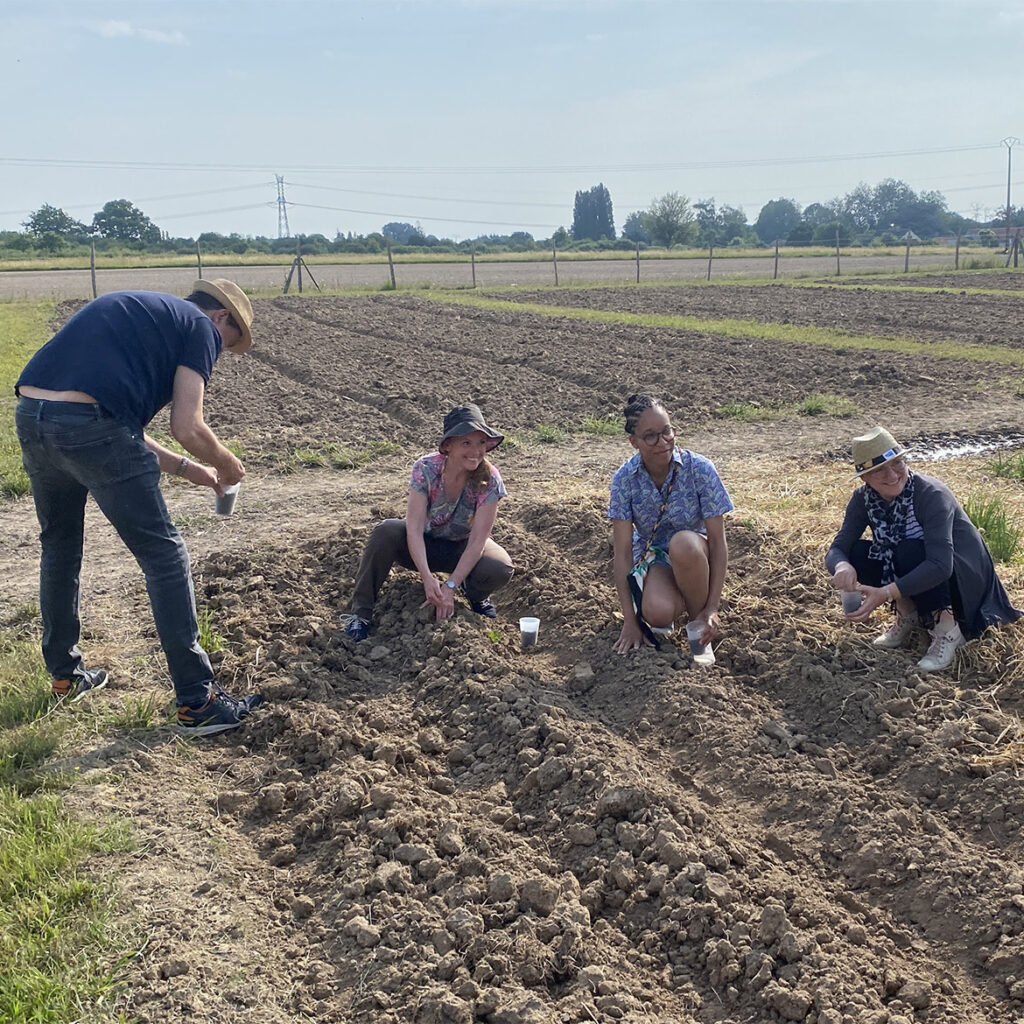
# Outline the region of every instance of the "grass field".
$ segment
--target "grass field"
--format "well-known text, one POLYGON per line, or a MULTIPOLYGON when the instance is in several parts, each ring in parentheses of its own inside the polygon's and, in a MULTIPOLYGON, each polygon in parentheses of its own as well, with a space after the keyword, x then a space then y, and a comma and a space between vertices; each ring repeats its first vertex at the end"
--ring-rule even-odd
POLYGON ((9 497, 27 493, 29 488, 28 480, 21 463, 20 451, 14 431, 13 412, 16 400, 13 394, 13 386, 20 372, 29 358, 48 338, 48 325, 53 316, 54 306, 52 302, 0 302, 0 338, 4 339, 0 347, 0 496, 9 497))

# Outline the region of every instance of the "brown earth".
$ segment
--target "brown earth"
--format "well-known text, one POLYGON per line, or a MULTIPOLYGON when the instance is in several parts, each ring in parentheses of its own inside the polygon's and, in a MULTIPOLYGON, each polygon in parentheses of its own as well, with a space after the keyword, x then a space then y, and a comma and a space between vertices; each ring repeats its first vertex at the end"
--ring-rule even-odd
MULTIPOLYGON (((447 306, 401 296, 256 302, 257 344, 248 358, 219 362, 206 410, 220 433, 243 442, 251 468, 235 518, 213 517, 209 494, 169 481, 168 500, 192 551, 198 594, 227 643, 217 658, 221 681, 232 691, 262 690, 269 702, 240 733, 185 744, 161 724, 124 732, 101 727, 102 712, 140 700, 164 674, 137 569, 92 507, 83 587, 89 658, 115 669, 115 686, 75 713, 98 738, 66 757, 88 779, 70 794, 83 813, 128 817, 140 847, 116 862, 125 918, 145 934, 119 1008, 139 1021, 512 1022, 609 1021, 993 1024, 1024 1015, 1021 730, 1024 627, 1005 628, 969 646, 951 673, 922 677, 908 654, 874 649, 871 630, 841 627, 820 563, 849 491, 847 463, 822 457, 880 418, 905 440, 940 431, 967 434, 1020 425, 1019 401, 986 365, 834 351, 447 306), (637 386, 662 393, 686 444, 714 458, 738 506, 729 524, 731 556, 717 666, 698 672, 675 643, 622 658, 609 649, 618 631, 604 508, 609 475, 630 452, 626 440, 582 434, 582 417, 614 413, 637 386), (353 647, 339 627, 362 545, 375 520, 403 510, 409 461, 435 443, 443 411, 470 397, 517 442, 496 456, 509 490, 494 532, 519 567, 492 624, 463 609, 451 623, 430 623, 414 576, 397 572, 382 593, 370 642, 353 647), (845 420, 800 417, 752 425, 714 416, 726 400, 788 401, 814 392, 848 394, 864 412, 845 420), (334 457, 333 441, 355 453, 382 439, 399 447, 357 470, 282 471, 302 448, 334 457), (541 645, 530 657, 518 652, 517 617, 541 615, 541 645), (538 424, 575 430, 553 445, 538 442, 538 424)), ((27 602, 34 588, 35 525, 28 499, 0 508, 0 568, 9 605, 27 602)), ((1019 570, 1005 570, 1012 597, 1024 598, 1019 570)), ((972 480, 983 470, 966 463, 945 469, 972 480)), ((857 292, 844 292, 853 319, 863 318, 857 292)))
POLYGON ((771 286, 643 287, 638 289, 564 289, 529 292, 520 291, 496 293, 502 298, 519 302, 539 302, 558 306, 719 319, 733 318, 772 323, 821 326, 852 333, 907 338, 925 342, 952 341, 962 345, 993 344, 1016 348, 1024 347, 1020 327, 1022 319, 1021 300, 1015 295, 981 294, 965 290, 950 291, 941 288, 934 293, 909 292, 858 285, 806 287, 779 284, 771 286))

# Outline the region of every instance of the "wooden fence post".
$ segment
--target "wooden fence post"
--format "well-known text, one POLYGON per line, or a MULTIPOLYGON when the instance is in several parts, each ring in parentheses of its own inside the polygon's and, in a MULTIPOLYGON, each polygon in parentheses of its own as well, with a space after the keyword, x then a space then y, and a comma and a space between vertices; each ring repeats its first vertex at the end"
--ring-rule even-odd
POLYGON ((713 253, 713 243, 709 243, 709 253, 707 267, 706 280, 710 282, 711 276, 713 253))
POLYGON ((471 253, 471 263, 472 283, 472 287, 475 289, 477 285, 476 282, 475 259, 475 249, 471 253))
POLYGON ((837 226, 835 234, 836 271, 836 276, 840 276, 841 271, 840 266, 840 256, 839 233, 839 229, 837 226))
POLYGON ((958 233, 956 237, 955 254, 955 262, 954 269, 957 270, 959 269, 959 252, 961 241, 962 233, 958 233))
POLYGON ((906 239, 905 258, 905 262, 904 273, 909 273, 909 262, 911 241, 909 237, 906 239))
POLYGON ((203 274, 201 248, 200 242, 197 239, 196 244, 196 251, 197 261, 198 277, 201 281, 203 274))
POLYGON ((778 278, 779 250, 779 240, 776 238, 774 249, 774 263, 773 280, 778 278))
POLYGON ((297 284, 299 295, 303 290, 303 266, 301 244, 301 236, 297 236, 296 245, 297 284))
POLYGON ((97 296, 96 269, 95 264, 95 241, 90 241, 90 266, 91 282, 92 296, 95 300, 97 296))
POLYGON ((387 244, 387 253, 391 285, 392 291, 397 289, 391 245, 389 241, 387 244))
POLYGON ((635 255, 636 261, 636 283, 639 284, 640 282, 640 256, 639 241, 636 245, 636 251, 635 255))
POLYGON ((1013 263, 1014 268, 1018 268, 1018 255, 1021 248, 1020 231, 1018 230, 1015 236, 1014 242, 1013 263))
POLYGON ((554 278, 555 286, 557 287, 559 283, 558 276, 557 251, 555 246, 553 244, 552 252, 553 256, 553 260, 554 278))

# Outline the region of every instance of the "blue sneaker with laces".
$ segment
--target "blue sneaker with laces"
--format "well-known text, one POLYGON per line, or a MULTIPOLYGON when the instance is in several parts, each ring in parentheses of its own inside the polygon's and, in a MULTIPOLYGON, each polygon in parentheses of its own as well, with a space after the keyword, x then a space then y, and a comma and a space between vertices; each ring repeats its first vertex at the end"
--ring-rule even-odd
POLYGON ((240 727, 250 712, 263 703, 264 699, 261 694, 252 694, 240 699, 232 697, 216 687, 205 704, 197 708, 186 705, 178 705, 176 731, 182 734, 198 736, 210 735, 240 727))
POLYGON ((370 634, 370 625, 368 621, 357 615, 350 615, 345 626, 345 633, 349 638, 358 643, 367 639, 370 634))

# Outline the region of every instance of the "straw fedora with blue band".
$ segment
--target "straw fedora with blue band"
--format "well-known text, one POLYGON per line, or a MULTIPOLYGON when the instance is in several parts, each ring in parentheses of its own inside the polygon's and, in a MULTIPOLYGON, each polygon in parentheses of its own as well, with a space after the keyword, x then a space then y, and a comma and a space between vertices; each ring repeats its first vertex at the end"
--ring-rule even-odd
POLYGON ((481 411, 476 404, 468 404, 451 409, 444 419, 442 442, 450 438, 469 434, 475 431, 480 431, 488 438, 486 450, 491 451, 503 442, 505 436, 486 425, 481 411))
POLYGON ((852 455, 855 468, 855 478, 860 477, 884 464, 905 454, 907 450, 899 444, 888 431, 880 426, 877 426, 866 434, 852 439, 852 455))
POLYGON ((209 295, 222 305, 229 313, 239 328, 242 335, 241 341, 230 347, 225 346, 226 350, 238 354, 246 352, 251 348, 253 342, 251 328, 253 313, 250 300, 238 285, 227 279, 200 280, 194 281, 193 290, 209 295))

